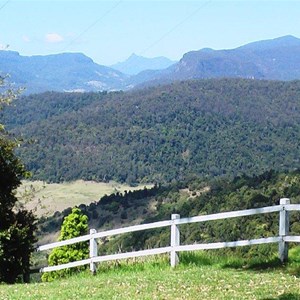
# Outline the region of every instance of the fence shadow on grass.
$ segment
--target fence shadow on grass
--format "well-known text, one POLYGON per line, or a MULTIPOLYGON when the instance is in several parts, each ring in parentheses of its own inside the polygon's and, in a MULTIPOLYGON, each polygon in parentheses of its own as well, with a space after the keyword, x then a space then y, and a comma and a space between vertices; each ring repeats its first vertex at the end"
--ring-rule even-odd
POLYGON ((250 260, 251 261, 240 259, 234 259, 230 260, 222 265, 222 268, 242 269, 246 270, 261 271, 261 272, 270 270, 271 269, 280 269, 284 267, 284 266, 278 258, 273 258, 266 261, 262 260, 264 259, 250 260))
POLYGON ((180 253, 179 256, 180 264, 183 265, 205 266, 209 266, 215 264, 216 259, 215 259, 212 257, 211 257, 206 253, 205 252, 201 253, 189 252, 185 252, 187 253, 180 253))
POLYGON ((300 294, 290 293, 285 293, 276 298, 265 298, 261 300, 300 300, 300 294))

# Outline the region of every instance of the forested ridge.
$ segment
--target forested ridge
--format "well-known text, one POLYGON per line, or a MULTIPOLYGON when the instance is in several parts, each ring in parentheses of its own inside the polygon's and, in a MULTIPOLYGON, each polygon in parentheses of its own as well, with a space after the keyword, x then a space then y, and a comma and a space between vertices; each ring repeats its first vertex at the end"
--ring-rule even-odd
POLYGON ((66 181, 80 178, 103 181, 113 179, 122 182, 170 182, 174 180, 181 180, 194 175, 205 177, 225 175, 231 177, 245 173, 250 175, 260 173, 271 168, 277 170, 295 169, 299 167, 300 148, 300 81, 285 82, 275 81, 261 81, 241 79, 213 79, 178 82, 163 86, 128 92, 94 93, 48 93, 33 95, 19 100, 1 116, 11 131, 25 140, 18 153, 35 179, 50 181, 66 181))
MULTIPOLYGON (((206 180, 195 178, 163 186, 155 186, 151 188, 122 194, 118 193, 103 197, 90 205, 79 205, 81 211, 89 217, 89 228, 95 228, 99 231, 141 223, 148 223, 170 219, 171 213, 178 213, 182 218, 243 209, 247 209, 278 205, 280 198, 287 197, 291 199, 291 203, 295 204, 300 203, 300 171, 278 173, 272 170, 255 176, 239 176, 231 180, 227 178, 218 178, 206 180)), ((186 225, 181 226, 181 243, 234 241, 239 240, 274 236, 278 236, 278 212, 269 214, 259 215, 186 225)), ((102 240, 100 247, 101 253, 109 253, 121 250, 142 249, 169 245, 170 233, 167 227, 124 235, 113 239, 102 240)), ((62 212, 57 212, 51 217, 39 219, 39 238, 59 230, 64 216, 71 212, 71 207, 62 212)), ((256 256, 267 256, 277 252, 277 246, 266 245, 262 246, 243 247, 227 251, 236 251, 243 255, 256 256)), ((300 235, 300 217, 298 212, 290 213, 290 235, 300 235)))
MULTIPOLYGON (((231 180, 222 178, 205 181, 195 179, 185 182, 174 184, 157 192, 155 196, 156 206, 152 214, 145 217, 142 223, 147 223, 169 219, 172 213, 178 213, 182 218, 223 212, 277 205, 279 204, 279 199, 285 197, 290 198, 293 204, 300 203, 300 171, 279 173, 272 170, 254 176, 238 176, 231 180)), ((181 244, 230 241, 276 236, 279 230, 278 213, 259 215, 200 223, 190 224, 181 226, 181 244)), ((169 246, 170 232, 167 227, 153 230, 133 233, 110 241, 105 241, 101 248, 103 252, 120 249, 140 249, 161 246, 169 246)), ((277 252, 277 245, 264 245, 262 246, 241 247, 223 250, 227 252, 235 252, 247 257, 267 257, 277 252)), ((290 235, 300 235, 300 217, 298 212, 292 212, 290 216, 290 235)))

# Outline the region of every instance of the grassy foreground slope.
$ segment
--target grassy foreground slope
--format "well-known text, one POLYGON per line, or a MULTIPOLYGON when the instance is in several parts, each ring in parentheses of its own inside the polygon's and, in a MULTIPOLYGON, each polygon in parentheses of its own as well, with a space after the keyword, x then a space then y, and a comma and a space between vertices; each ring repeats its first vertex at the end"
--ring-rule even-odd
POLYGON ((287 299, 291 300, 300 299, 300 278, 288 274, 282 269, 275 269, 264 271, 254 271, 239 269, 225 268, 219 265, 208 265, 199 263, 187 264, 183 263, 173 270, 168 266, 168 258, 149 259, 146 263, 127 263, 123 266, 102 268, 95 277, 85 272, 69 278, 48 283, 39 283, 16 285, 11 286, 5 285, 0 286, 0 298, 14 300, 21 299, 25 300, 30 299, 82 299, 186 299, 274 299, 287 299))

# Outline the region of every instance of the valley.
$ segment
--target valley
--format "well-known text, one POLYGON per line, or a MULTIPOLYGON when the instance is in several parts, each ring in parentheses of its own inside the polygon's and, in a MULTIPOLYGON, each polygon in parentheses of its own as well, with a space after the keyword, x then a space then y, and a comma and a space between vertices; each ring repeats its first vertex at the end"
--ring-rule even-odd
POLYGON ((121 193, 143 189, 144 187, 151 188, 151 184, 132 187, 124 184, 120 184, 116 182, 107 182, 109 183, 78 180, 73 182, 57 183, 48 183, 40 181, 23 181, 21 186, 17 190, 17 196, 24 207, 29 210, 33 210, 37 217, 47 217, 52 216, 56 211, 61 212, 70 207, 78 206, 82 204, 87 205, 98 201, 105 195, 109 195, 115 193, 121 193))

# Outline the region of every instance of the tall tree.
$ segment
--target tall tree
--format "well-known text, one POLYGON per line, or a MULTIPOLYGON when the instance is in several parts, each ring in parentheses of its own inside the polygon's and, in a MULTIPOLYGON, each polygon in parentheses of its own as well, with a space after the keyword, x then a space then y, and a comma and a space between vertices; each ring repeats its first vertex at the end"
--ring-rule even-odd
MULTIPOLYGON (((19 275, 23 275, 23 280, 28 283, 29 279, 30 256, 34 249, 34 244, 36 240, 34 233, 36 226, 36 220, 33 213, 24 209, 19 206, 15 193, 16 188, 21 184, 21 179, 28 175, 23 165, 15 155, 14 150, 17 145, 17 141, 11 139, 5 130, 4 125, 0 123, 0 282, 15 283, 19 275)), ((16 93, 6 85, 5 78, 0 77, 0 110, 11 102, 16 97, 16 93)))

